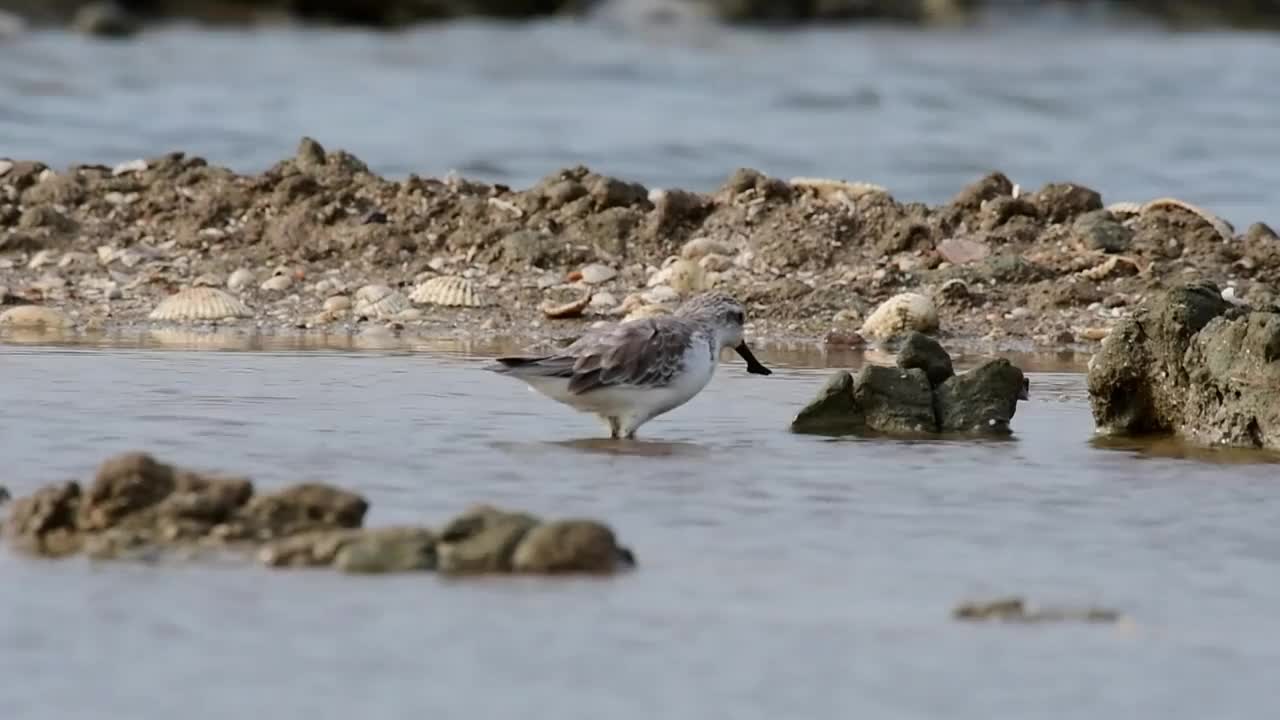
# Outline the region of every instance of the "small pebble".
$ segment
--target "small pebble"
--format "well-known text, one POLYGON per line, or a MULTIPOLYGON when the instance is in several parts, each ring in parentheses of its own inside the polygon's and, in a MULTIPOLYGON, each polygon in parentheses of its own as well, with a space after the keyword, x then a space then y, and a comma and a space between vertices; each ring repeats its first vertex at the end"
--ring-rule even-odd
POLYGON ((227 288, 233 291, 239 291, 244 289, 251 285, 255 280, 254 275, 250 270, 244 268, 240 268, 231 273, 227 281, 227 288))
POLYGON ((342 312, 350 309, 352 303, 348 297, 343 295, 337 295, 328 298, 324 301, 323 306, 324 310, 328 312, 335 313, 342 312))

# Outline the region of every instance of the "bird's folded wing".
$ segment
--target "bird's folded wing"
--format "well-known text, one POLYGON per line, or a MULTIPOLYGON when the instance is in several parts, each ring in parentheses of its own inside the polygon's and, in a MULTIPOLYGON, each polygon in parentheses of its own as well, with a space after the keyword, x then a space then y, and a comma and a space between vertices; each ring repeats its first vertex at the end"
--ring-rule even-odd
POLYGON ((671 318, 659 317, 621 324, 604 333, 585 336, 554 359, 558 361, 572 361, 569 389, 571 393, 580 394, 601 388, 616 386, 659 387, 668 384, 682 366, 691 335, 689 326, 671 318))

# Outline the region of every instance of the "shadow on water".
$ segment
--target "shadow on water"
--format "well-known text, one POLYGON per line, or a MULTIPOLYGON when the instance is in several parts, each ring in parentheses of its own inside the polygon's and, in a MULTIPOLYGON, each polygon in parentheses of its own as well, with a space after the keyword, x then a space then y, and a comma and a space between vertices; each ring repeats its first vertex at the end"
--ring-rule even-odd
POLYGON ((1124 454, 1138 460, 1185 460, 1224 465, 1251 465, 1280 464, 1280 452, 1249 448, 1201 446, 1174 436, 1116 437, 1099 435, 1089 439, 1089 445, 1096 449, 1124 454))

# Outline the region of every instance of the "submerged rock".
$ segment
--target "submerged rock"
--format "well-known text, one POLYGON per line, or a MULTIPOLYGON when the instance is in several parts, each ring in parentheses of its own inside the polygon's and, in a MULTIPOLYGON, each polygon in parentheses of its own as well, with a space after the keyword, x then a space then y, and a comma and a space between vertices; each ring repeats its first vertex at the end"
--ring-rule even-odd
MULTIPOLYGON (((546 522, 534 515, 477 504, 436 532, 417 526, 362 527, 369 503, 357 493, 320 483, 300 483, 257 496, 248 478, 197 473, 160 462, 147 453, 130 451, 103 461, 87 491, 74 481, 51 484, 8 505, 8 517, 0 528, 7 541, 24 552, 53 558, 80 553, 96 559, 157 559, 162 556, 189 557, 211 550, 251 554, 263 565, 279 568, 330 568, 355 575, 439 570, 452 576, 486 573, 605 574, 636 566, 633 552, 619 544, 612 528, 595 520, 571 518, 546 522)), ((0 503, 8 498, 0 486, 0 503)))
POLYGON ((964 621, 985 621, 1020 622, 1024 623, 1076 621, 1087 622, 1117 622, 1124 617, 1117 611, 1105 608, 1093 607, 1074 608, 1066 607, 1032 607, 1023 598, 1015 596, 988 601, 963 603, 957 606, 952 613, 953 618, 964 621))
POLYGON ((1203 444, 1280 449, 1280 313, 1255 311, 1229 303, 1214 284, 1199 282, 1178 286, 1164 294, 1147 300, 1132 316, 1114 328, 1090 362, 1088 387, 1095 424, 1101 433, 1115 435, 1173 434, 1203 444))
POLYGON ((956 432, 1003 435, 1009 433, 1017 401, 1029 399, 1029 384, 1023 372, 1004 359, 990 361, 962 375, 955 375, 951 359, 938 342, 919 333, 908 336, 896 360, 897 368, 867 365, 855 377, 843 369, 832 376, 813 400, 796 415, 791 426, 793 431, 833 434, 854 433, 867 431, 894 434, 956 432))

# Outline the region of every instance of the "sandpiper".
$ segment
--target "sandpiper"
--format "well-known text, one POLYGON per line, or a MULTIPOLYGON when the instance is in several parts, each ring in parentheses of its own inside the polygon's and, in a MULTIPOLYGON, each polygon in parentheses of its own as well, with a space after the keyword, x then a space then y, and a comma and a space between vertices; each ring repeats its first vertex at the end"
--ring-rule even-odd
POLYGON ((723 349, 732 347, 745 360, 748 373, 768 375, 772 372, 757 360, 743 339, 744 306, 723 292, 708 292, 691 297, 669 316, 646 317, 591 330, 563 350, 550 355, 500 358, 486 369, 519 378, 541 394, 579 410, 595 414, 606 422, 613 438, 634 438, 636 430, 643 424, 688 402, 710 382, 723 349))

